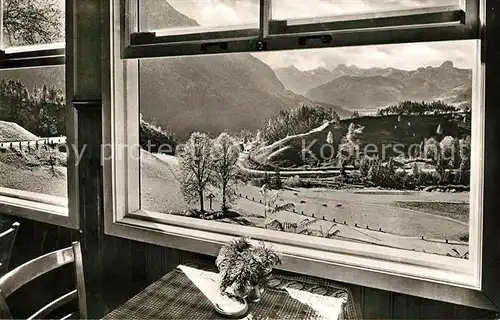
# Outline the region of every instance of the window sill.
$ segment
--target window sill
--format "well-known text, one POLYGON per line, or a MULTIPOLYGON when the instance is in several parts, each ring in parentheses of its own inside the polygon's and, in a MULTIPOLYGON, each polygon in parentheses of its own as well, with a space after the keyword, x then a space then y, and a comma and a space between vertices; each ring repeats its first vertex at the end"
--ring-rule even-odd
MULTIPOLYGON (((429 267, 419 266, 411 266, 407 264, 377 260, 350 255, 345 253, 327 252, 311 248, 300 247, 284 244, 273 243, 273 248, 280 252, 283 263, 278 269, 287 271, 310 275, 343 282, 432 299, 451 303, 492 310, 499 310, 482 292, 480 288, 473 285, 474 277, 456 272, 437 270, 429 267), (421 278, 413 276, 400 275, 409 273, 409 269, 423 275, 436 275, 441 272, 441 277, 452 279, 460 279, 462 285, 458 285, 421 278), (383 269, 392 271, 380 271, 383 269)), ((115 222, 106 219, 105 228, 105 234, 167 247, 209 255, 216 256, 221 245, 233 239, 232 235, 188 228, 131 217, 127 217, 115 222)))
POLYGON ((68 199, 66 198, 47 195, 18 190, 4 188, 0 187, 0 213, 51 224, 72 229, 78 229, 78 224, 76 220, 70 216, 68 208, 68 199))

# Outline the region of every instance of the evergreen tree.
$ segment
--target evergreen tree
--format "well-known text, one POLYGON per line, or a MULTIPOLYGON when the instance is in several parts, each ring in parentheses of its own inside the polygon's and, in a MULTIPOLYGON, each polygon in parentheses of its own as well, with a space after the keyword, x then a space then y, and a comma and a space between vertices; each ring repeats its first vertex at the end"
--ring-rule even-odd
POLYGON ((439 136, 442 136, 443 134, 443 130, 441 126, 441 124, 439 124, 436 130, 436 134, 439 136))
POLYGON ((327 135, 326 142, 329 144, 333 144, 334 142, 334 140, 333 135, 331 131, 329 131, 327 135))

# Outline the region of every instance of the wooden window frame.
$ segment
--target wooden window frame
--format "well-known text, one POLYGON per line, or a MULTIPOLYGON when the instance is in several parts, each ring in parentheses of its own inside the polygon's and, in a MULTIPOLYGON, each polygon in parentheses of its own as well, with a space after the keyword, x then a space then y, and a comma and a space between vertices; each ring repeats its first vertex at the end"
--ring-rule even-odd
MULTIPOLYGON (((486 146, 484 134, 492 125, 493 119, 486 119, 485 94, 484 33, 486 6, 475 0, 467 0, 466 21, 458 25, 442 25, 382 27, 366 30, 346 30, 327 32, 335 41, 323 42, 324 31, 318 39, 315 32, 272 36, 270 26, 261 23, 259 38, 224 39, 228 43, 225 49, 217 48, 210 52, 200 51, 200 44, 210 42, 198 40, 175 43, 146 44, 134 45, 125 34, 129 34, 130 26, 125 21, 127 0, 114 0, 105 14, 110 17, 104 55, 104 63, 110 66, 104 70, 103 107, 103 142, 110 147, 103 153, 105 233, 109 235, 216 256, 221 245, 237 236, 245 234, 271 243, 279 250, 284 261, 282 269, 360 285, 464 305, 493 310, 497 310, 500 305, 500 290, 491 288, 490 284, 500 278, 483 263, 483 259, 491 250, 485 243, 498 243, 500 235, 490 230, 483 231, 483 221, 493 219, 494 212, 486 210, 483 202, 485 161, 484 156, 486 146), (479 146, 472 151, 471 192, 471 207, 470 245, 472 249, 470 263, 460 262, 454 258, 442 257, 421 253, 401 254, 399 261, 384 248, 339 242, 319 245, 306 236, 296 235, 291 236, 280 232, 240 226, 222 227, 215 222, 203 221, 177 216, 164 215, 140 210, 139 161, 130 159, 130 155, 138 155, 139 96, 138 79, 140 58, 198 54, 280 50, 291 49, 435 41, 459 40, 478 39, 478 60, 474 75, 473 103, 476 107, 473 117, 472 145, 479 146), (300 48, 296 43, 303 37, 314 37, 300 48), (263 37, 268 40, 263 47, 258 47, 263 37)), ((270 16, 270 4, 268 0, 261 0, 261 4, 266 4, 260 14, 270 16)))
MULTIPOLYGON (((66 0, 65 9, 65 42, 4 48, 2 31, 0 34, 0 72, 4 69, 13 69, 58 66, 65 66, 66 120, 67 135, 66 142, 69 146, 76 146, 77 127, 76 114, 74 106, 73 95, 74 80, 73 73, 73 56, 66 57, 65 51, 72 52, 74 47, 73 40, 76 36, 73 23, 74 19, 74 0, 66 0)), ((78 216, 79 197, 78 192, 78 170, 76 154, 77 148, 71 147, 68 149, 67 170, 67 198, 19 190, 4 188, 0 188, 0 213, 29 219, 74 229, 79 229, 80 223, 78 216)), ((0 13, 3 7, 3 1, 0 1, 0 13)), ((0 14, 0 27, 4 25, 0 14)))
POLYGON ((120 0, 121 17, 120 22, 121 58, 139 58, 243 52, 247 52, 347 46, 412 42, 475 39, 479 34, 479 20, 480 0, 463 0, 455 6, 447 6, 398 10, 379 12, 330 16, 303 19, 273 20, 272 15, 272 0, 260 0, 258 28, 248 26, 218 27, 212 28, 194 27, 184 33, 177 31, 170 35, 164 30, 140 32, 138 24, 138 0, 120 0))

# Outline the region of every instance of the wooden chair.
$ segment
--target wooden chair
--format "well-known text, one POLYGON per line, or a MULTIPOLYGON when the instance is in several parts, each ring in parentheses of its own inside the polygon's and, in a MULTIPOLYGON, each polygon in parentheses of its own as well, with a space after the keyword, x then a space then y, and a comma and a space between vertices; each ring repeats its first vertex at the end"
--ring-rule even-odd
POLYGON ((6 274, 9 270, 9 266, 13 247, 16 237, 18 229, 20 224, 16 222, 13 223, 11 228, 7 230, 0 234, 0 277, 6 274))
POLYGON ((5 300, 14 292, 22 286, 40 276, 70 263, 74 263, 76 283, 76 289, 60 297, 46 305, 27 319, 42 319, 49 316, 52 313, 73 300, 77 300, 78 306, 78 310, 62 318, 63 319, 87 319, 87 311, 85 286, 80 242, 73 242, 72 246, 43 255, 35 259, 31 260, 7 273, 7 274, 0 278, 0 318, 12 318, 5 300))

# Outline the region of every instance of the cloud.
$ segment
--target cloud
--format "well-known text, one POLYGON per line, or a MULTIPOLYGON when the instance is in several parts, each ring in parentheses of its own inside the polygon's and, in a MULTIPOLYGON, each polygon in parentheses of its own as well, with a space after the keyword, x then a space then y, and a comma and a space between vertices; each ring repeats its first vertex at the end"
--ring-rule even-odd
POLYGON ((257 25, 259 18, 259 0, 169 0, 168 2, 177 10, 195 20, 202 26, 209 26, 228 25, 254 23, 257 25))
MULTIPOLYGON (((460 41, 456 42, 414 43, 403 44, 319 49, 309 49, 260 53, 253 54, 273 68, 293 65, 302 70, 313 69, 319 67, 333 68, 339 64, 353 64, 363 68, 376 67, 392 67, 401 69, 412 70, 424 66, 437 66, 448 60, 452 60, 456 66, 464 68, 472 68, 476 60, 476 46, 474 41, 460 41)), ((273 0, 273 19, 285 19, 293 17, 309 17, 385 10, 389 10, 458 4, 461 0, 273 0)), ((226 25, 248 23, 257 23, 259 14, 259 0, 168 0, 175 9, 192 18, 202 25, 226 25)))
POLYGON ((379 67, 391 67, 408 70, 414 70, 420 67, 431 66, 438 66, 447 60, 453 61, 456 66, 462 68, 473 68, 477 58, 477 46, 475 41, 455 41, 449 42, 408 43, 402 44, 379 45, 318 49, 305 49, 290 51, 279 51, 253 54, 273 68, 284 67, 293 65, 302 70, 307 70, 319 67, 334 68, 339 64, 355 65, 362 68, 379 67))
MULTIPOLYGON (((372 12, 386 10, 395 10, 444 5, 458 4, 461 0, 273 0, 273 19, 304 18, 309 17, 359 13, 362 12, 372 12)), ((194 19, 202 25, 222 25, 253 22, 257 23, 259 18, 259 0, 167 0, 176 9, 194 19)))

